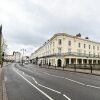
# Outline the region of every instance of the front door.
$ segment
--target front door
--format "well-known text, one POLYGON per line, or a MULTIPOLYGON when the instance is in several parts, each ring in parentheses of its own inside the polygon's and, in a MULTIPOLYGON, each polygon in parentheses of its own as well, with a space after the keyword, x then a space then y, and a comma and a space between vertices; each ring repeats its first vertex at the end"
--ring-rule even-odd
POLYGON ((61 59, 58 59, 58 67, 61 67, 62 62, 61 59))

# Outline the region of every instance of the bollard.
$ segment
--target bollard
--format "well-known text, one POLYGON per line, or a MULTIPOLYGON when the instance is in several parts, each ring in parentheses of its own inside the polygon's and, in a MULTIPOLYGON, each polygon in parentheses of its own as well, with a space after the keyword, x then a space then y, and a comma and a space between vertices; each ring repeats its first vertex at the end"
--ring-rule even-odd
POLYGON ((91 75, 92 73, 92 65, 90 65, 91 75))
POLYGON ((74 63, 74 70, 76 73, 76 65, 74 63))
POLYGON ((63 72, 64 70, 64 64, 63 66, 63 72))
POLYGON ((56 68, 56 63, 55 65, 55 70, 56 68))

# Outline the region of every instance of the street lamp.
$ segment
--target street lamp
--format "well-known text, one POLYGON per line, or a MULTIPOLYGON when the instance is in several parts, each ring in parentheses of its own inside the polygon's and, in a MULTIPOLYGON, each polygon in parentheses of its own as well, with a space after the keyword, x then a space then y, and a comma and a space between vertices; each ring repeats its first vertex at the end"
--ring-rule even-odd
POLYGON ((23 48, 22 50, 21 48, 22 54, 22 66, 23 64, 23 60, 24 52, 27 50, 23 48))

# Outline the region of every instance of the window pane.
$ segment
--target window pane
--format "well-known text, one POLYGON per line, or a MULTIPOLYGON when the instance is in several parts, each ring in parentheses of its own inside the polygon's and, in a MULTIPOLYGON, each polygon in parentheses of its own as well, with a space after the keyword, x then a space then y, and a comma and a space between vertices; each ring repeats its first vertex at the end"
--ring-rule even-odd
POLYGON ((78 45, 79 49, 81 46, 80 42, 78 45))
POLYGON ((61 39, 59 39, 58 42, 59 45, 63 44, 62 43, 61 39))
POLYGON ((71 41, 68 41, 68 45, 71 46, 71 41))
POLYGON ((58 48, 58 53, 61 53, 61 48, 58 48))

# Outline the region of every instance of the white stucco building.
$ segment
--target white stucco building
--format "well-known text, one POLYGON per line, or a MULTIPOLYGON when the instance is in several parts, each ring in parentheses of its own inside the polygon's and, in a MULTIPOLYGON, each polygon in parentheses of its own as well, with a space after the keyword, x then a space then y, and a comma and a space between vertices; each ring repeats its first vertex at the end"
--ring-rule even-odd
POLYGON ((5 54, 4 58, 6 61, 10 61, 19 62, 21 61, 21 53, 19 52, 13 52, 13 54, 11 55, 5 54))
POLYGON ((13 52, 13 58, 15 62, 20 62, 21 60, 21 53, 19 52, 13 52))
POLYGON ((13 55, 9 55, 5 54, 4 59, 7 61, 13 61, 14 59, 13 60, 13 55))
POLYGON ((70 35, 66 33, 57 33, 56 35, 55 33, 53 37, 52 37, 46 42, 38 49, 33 53, 31 54, 30 59, 33 63, 37 62, 39 65, 39 63, 46 64, 50 64, 54 66, 56 65, 57 66, 64 66, 68 64, 100 64, 100 43, 92 41, 87 37, 85 38, 81 38, 81 34, 78 34, 75 36, 70 35))

